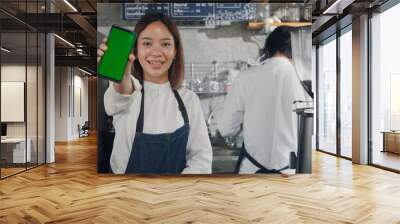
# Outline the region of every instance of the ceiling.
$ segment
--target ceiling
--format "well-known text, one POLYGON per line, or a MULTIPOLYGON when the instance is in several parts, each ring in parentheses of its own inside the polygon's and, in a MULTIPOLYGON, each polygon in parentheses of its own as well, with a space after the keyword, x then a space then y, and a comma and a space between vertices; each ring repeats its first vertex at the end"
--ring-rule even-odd
POLYGON ((313 8, 312 17, 312 26, 313 44, 316 44, 325 39, 333 35, 338 29, 342 29, 351 23, 353 18, 358 16, 364 13, 371 12, 376 12, 377 9, 389 1, 387 0, 332 0, 328 1, 322 0, 308 0, 307 3, 312 4, 313 8))
MULTIPOLYGON (((36 55, 37 48, 36 33, 53 32, 74 45, 74 47, 66 43, 59 38, 55 38, 55 43, 56 65, 67 65, 80 66, 83 64, 90 70, 95 71, 96 65, 96 31, 97 25, 96 4, 96 0, 50 0, 46 8, 45 0, 1 0, 0 7, 0 25, 2 32, 2 46, 13 51, 7 54, 8 60, 16 61, 17 59, 24 60, 26 55, 30 58, 36 55), (53 13, 49 13, 51 7, 53 13), (36 34, 29 34, 31 32, 36 34)), ((43 47, 39 43, 39 48, 43 47)), ((4 56, 2 60, 6 60, 4 56)))

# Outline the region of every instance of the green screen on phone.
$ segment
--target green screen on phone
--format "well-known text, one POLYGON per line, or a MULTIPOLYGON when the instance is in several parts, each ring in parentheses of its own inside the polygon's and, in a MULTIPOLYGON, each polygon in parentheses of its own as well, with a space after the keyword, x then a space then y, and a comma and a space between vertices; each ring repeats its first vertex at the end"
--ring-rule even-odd
POLYGON ((114 25, 111 29, 108 37, 107 44, 107 49, 101 59, 98 66, 98 74, 102 77, 115 81, 121 81, 123 77, 126 66, 128 62, 129 56, 136 40, 136 35, 134 32, 118 27, 114 25))

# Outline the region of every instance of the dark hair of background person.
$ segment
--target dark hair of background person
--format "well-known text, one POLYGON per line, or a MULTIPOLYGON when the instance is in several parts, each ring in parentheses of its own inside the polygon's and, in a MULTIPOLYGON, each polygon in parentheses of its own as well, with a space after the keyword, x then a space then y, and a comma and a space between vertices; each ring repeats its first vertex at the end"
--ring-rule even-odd
POLYGON ((287 26, 280 26, 276 28, 275 28, 268 36, 265 42, 265 44, 263 50, 264 55, 263 59, 266 59, 272 57, 278 52, 282 54, 291 59, 292 58, 291 37, 291 32, 292 28, 287 26))
MULTIPOLYGON (((177 27, 175 23, 167 16, 161 13, 147 13, 141 17, 141 18, 137 23, 134 30, 138 38, 142 31, 151 23, 159 21, 163 23, 171 33, 174 39, 176 54, 175 58, 170 67, 168 73, 168 78, 171 85, 172 89, 178 89, 181 85, 184 78, 184 62, 183 49, 179 32, 177 27)), ((133 75, 140 80, 143 80, 143 69, 139 62, 137 58, 134 62, 134 68, 133 75)), ((137 54, 137 40, 134 47, 134 51, 135 57, 137 54)))

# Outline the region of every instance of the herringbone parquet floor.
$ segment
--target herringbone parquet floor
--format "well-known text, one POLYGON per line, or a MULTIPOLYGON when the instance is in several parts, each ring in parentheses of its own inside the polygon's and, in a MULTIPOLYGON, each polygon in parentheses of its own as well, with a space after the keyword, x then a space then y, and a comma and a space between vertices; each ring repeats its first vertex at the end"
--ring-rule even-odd
POLYGON ((0 223, 221 223, 340 223, 400 223, 400 175, 367 166, 352 165, 350 161, 336 158, 332 156, 317 152, 313 154, 313 175, 298 175, 287 178, 277 175, 208 176, 165 177, 143 176, 99 175, 96 171, 96 140, 92 137, 66 144, 56 144, 56 163, 42 166, 21 174, 0 181, 0 223))

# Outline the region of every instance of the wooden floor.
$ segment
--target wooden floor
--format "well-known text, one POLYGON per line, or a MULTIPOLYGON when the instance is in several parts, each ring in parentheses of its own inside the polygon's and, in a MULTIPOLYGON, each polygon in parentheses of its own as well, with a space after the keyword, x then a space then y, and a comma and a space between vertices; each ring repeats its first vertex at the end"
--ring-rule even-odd
POLYGON ((23 167, 19 167, 17 168, 0 168, 1 170, 1 178, 2 178, 18 173, 26 170, 26 168, 25 167, 21 168, 23 167))
POLYGON ((387 152, 375 151, 373 155, 373 163, 378 165, 386 167, 397 170, 400 170, 400 154, 396 154, 391 152, 387 152))
POLYGON ((26 169, 31 169, 37 167, 37 164, 30 163, 30 165, 28 162, 27 167, 25 167, 25 164, 18 164, 18 166, 16 167, 12 167, 0 168, 1 176, 1 178, 4 178, 18 173, 28 170, 26 169))
POLYGON ((277 175, 208 176, 170 177, 107 175, 98 175, 96 169, 96 142, 94 138, 85 138, 80 141, 56 145, 56 163, 36 168, 0 181, 0 223, 173 223, 345 223, 400 223, 400 175, 368 166, 352 165, 350 161, 336 158, 319 152, 313 153, 313 175, 298 175, 287 178, 277 175))

